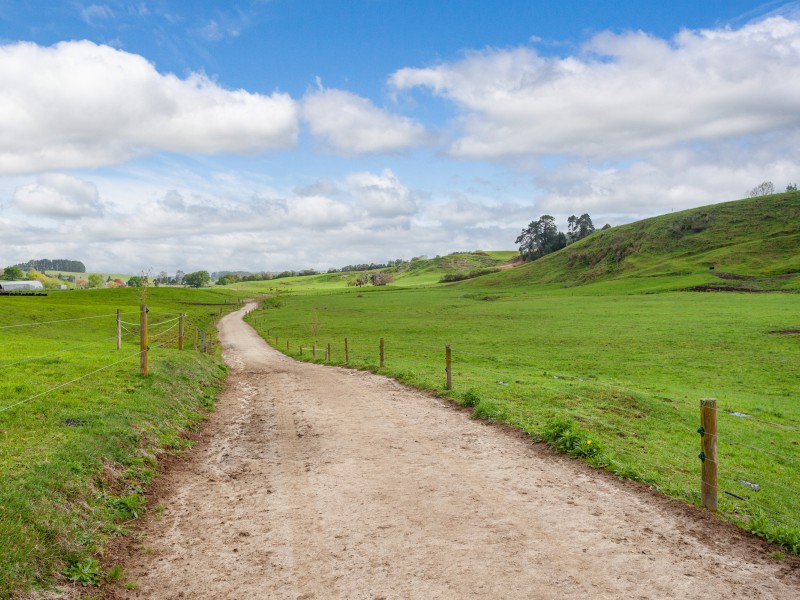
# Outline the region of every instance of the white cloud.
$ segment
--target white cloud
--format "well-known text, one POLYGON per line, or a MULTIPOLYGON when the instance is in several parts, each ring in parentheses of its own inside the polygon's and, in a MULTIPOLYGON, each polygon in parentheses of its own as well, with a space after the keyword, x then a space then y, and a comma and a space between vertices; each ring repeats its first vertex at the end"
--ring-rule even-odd
POLYGON ((25 185, 16 189, 12 203, 15 208, 28 215, 40 216, 61 219, 71 219, 89 216, 98 216, 103 214, 103 207, 99 199, 98 189, 94 183, 81 180, 69 175, 59 174, 47 174, 39 177, 37 183, 25 185))
POLYGON ((112 10, 109 6, 105 5, 91 4, 92 5, 81 7, 81 18, 88 24, 92 24, 97 21, 104 20, 109 20, 114 18, 114 14, 112 10))
POLYGON ((409 118, 392 114, 377 107, 367 99, 343 90, 331 89, 320 89, 305 96, 303 100, 303 118, 307 123, 312 134, 322 139, 333 151, 345 154, 357 154, 383 152, 394 152, 425 144, 429 141, 429 135, 421 124, 409 118))
POLYGON ((295 145, 298 129, 297 111, 294 101, 287 94, 275 93, 269 96, 222 88, 202 74, 192 74, 185 79, 158 73, 153 65, 140 56, 86 41, 64 42, 48 48, 25 42, 0 47, 0 170, 2 174, 27 173, 48 170, 116 164, 145 153, 163 151, 194 153, 250 153, 295 145))
POLYGON ((321 196, 303 196, 287 202, 288 209, 287 224, 294 226, 305 226, 315 229, 337 229, 352 221, 355 216, 351 207, 343 203, 321 196))
POLYGON ((456 103, 465 113, 456 125, 461 132, 449 148, 454 156, 477 159, 495 159, 543 155, 571 155, 599 159, 624 157, 698 141, 711 142, 800 127, 797 99, 800 94, 800 22, 775 17, 737 29, 683 31, 668 42, 642 33, 602 33, 589 40, 580 56, 546 58, 527 48, 471 52, 458 62, 427 68, 403 68, 392 75, 389 82, 399 91, 421 86, 456 103))
POLYGON ((378 175, 368 172, 358 172, 349 174, 346 178, 346 184, 353 195, 366 212, 366 216, 387 218, 413 215, 417 210, 417 206, 409 189, 404 185, 400 181, 390 169, 385 169, 378 175))
POLYGON ((215 20, 211 20, 198 30, 201 37, 209 41, 221 41, 227 37, 234 38, 239 36, 241 32, 238 26, 230 23, 228 24, 221 24, 215 20))
POLYGON ((587 212, 598 221, 620 224, 659 214, 746 197, 750 189, 765 180, 774 181, 777 191, 782 191, 786 185, 800 179, 800 171, 792 154, 800 141, 800 135, 790 135, 780 139, 770 136, 752 145, 729 145, 720 143, 701 149, 678 148, 644 155, 635 161, 611 165, 595 164, 580 160, 570 161, 555 169, 543 170, 535 177, 541 191, 536 203, 536 215, 547 213, 562 217, 587 212))

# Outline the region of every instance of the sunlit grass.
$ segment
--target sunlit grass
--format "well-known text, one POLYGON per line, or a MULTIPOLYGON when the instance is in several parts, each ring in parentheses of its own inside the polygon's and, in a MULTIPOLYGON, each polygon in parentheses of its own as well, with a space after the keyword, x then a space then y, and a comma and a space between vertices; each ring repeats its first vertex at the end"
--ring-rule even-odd
POLYGON ((800 504, 794 469, 800 466, 800 409, 796 401, 800 371, 799 337, 772 332, 800 327, 795 294, 705 294, 697 293, 572 295, 562 288, 475 289, 472 285, 428 289, 351 291, 281 296, 279 307, 255 313, 248 318, 273 345, 295 357, 302 343, 305 360, 311 360, 312 320, 318 323, 317 348, 332 344, 332 363, 344 363, 344 337, 348 338, 350 367, 378 370, 380 337, 385 339, 386 367, 381 371, 404 382, 474 405, 477 416, 511 423, 538 438, 546 438, 547 423, 568 419, 581 434, 567 439, 590 439, 603 453, 592 453, 592 461, 627 477, 638 479, 684 500, 699 503, 700 475, 699 399, 714 396, 719 402, 720 510, 731 519, 797 551, 800 504), (454 390, 445 391, 445 345, 452 347, 454 390), (759 484, 757 492, 740 481, 759 484))
POLYGON ((192 352, 194 328, 210 331, 212 318, 239 306, 239 297, 227 290, 194 291, 162 288, 149 290, 146 300, 150 310, 150 376, 139 376, 139 290, 100 290, 52 293, 46 297, 0 297, 0 481, 0 598, 29 589, 69 580, 85 586, 106 577, 96 560, 106 538, 126 531, 127 523, 147 510, 143 494, 156 473, 159 452, 182 449, 187 443, 183 433, 194 428, 210 408, 226 371, 217 355, 192 352), (176 316, 187 313, 185 352, 176 350, 176 316), (121 350, 116 350, 116 310, 120 309, 126 323, 121 350))

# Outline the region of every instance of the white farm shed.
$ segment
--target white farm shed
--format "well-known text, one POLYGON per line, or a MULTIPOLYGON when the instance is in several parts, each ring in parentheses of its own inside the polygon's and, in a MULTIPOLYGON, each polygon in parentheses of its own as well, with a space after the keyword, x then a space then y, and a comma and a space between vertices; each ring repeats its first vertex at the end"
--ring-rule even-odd
POLYGON ((0 290, 7 291, 37 291, 45 289, 43 285, 40 281, 35 280, 31 280, 27 281, 0 281, 0 290))

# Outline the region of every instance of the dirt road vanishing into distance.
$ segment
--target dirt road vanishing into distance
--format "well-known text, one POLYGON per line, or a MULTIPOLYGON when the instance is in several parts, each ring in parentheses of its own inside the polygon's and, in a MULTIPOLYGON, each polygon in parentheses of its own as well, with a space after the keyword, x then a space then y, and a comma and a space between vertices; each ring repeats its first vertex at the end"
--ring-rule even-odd
POLYGON ((164 514, 151 514, 122 563, 126 577, 107 592, 117 599, 444 599, 685 598, 800 599, 798 560, 772 558, 770 546, 706 513, 551 452, 523 436, 477 421, 443 401, 370 373, 297 362, 270 348, 242 319, 243 310, 226 317, 219 323, 224 355, 232 370, 227 386, 200 440, 188 455, 168 469, 157 500, 164 514))

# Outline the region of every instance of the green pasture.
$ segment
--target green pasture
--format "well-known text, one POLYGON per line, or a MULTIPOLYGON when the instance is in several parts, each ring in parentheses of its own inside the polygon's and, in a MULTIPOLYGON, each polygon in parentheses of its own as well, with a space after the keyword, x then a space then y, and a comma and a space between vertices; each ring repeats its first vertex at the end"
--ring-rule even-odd
POLYGON ((183 433, 195 427, 211 407, 226 370, 217 356, 193 351, 195 329, 211 331, 214 316, 239 307, 239 297, 229 290, 150 289, 147 296, 150 346, 150 376, 139 376, 139 307, 142 290, 120 289, 57 292, 44 296, 0 296, 0 482, 0 598, 15 597, 29 589, 69 583, 92 584, 109 575, 95 558, 102 555, 105 540, 126 530, 129 522, 147 510, 144 493, 155 474, 158 454, 187 446, 183 433), (177 315, 186 313, 186 343, 184 352, 177 351, 177 315), (124 326, 121 350, 116 349, 116 309, 123 313, 124 326))
POLYGON ((699 400, 709 396, 719 400, 720 511, 724 516, 797 552, 800 548, 800 486, 795 478, 800 464, 800 336, 774 333, 800 328, 797 294, 689 293, 638 294, 628 283, 565 288, 560 285, 480 288, 477 281, 425 289, 372 288, 281 294, 265 300, 265 309, 247 317, 269 342, 294 357, 310 360, 316 331, 317 361, 324 360, 326 344, 331 344, 333 364, 344 364, 344 339, 348 339, 350 366, 379 371, 414 386, 434 390, 474 409, 474 416, 511 423, 569 453, 582 456, 625 477, 641 480, 675 497, 699 503, 700 471, 699 400), (445 345, 452 348, 453 390, 445 391, 445 345), (385 368, 379 369, 379 338, 385 338, 385 368))

